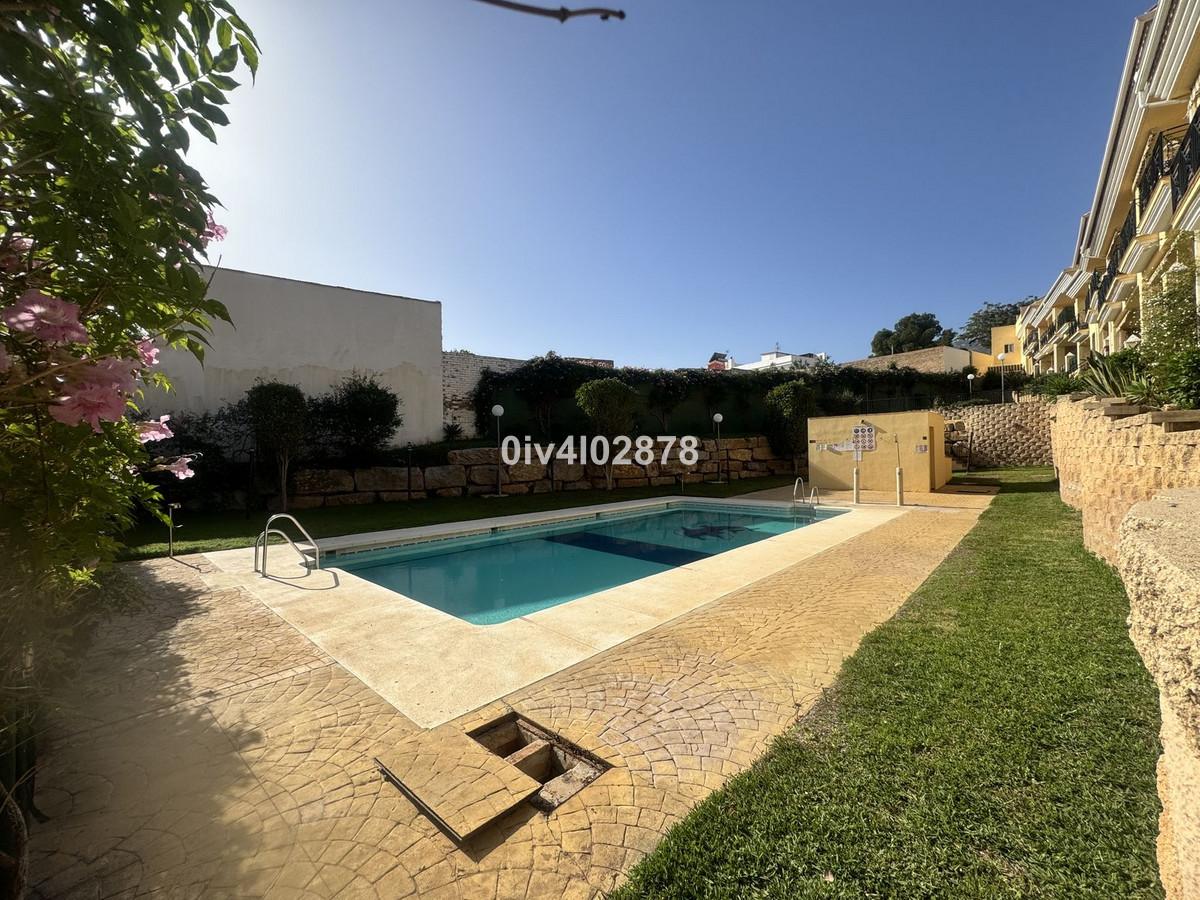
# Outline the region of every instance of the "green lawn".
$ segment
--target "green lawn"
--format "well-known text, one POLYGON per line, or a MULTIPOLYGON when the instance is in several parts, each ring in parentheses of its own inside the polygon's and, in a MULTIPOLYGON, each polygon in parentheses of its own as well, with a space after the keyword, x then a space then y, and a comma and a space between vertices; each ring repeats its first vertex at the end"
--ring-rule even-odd
MULTIPOLYGON (((678 488, 647 487, 615 490, 573 491, 511 496, 501 499, 480 497, 444 498, 394 503, 378 503, 362 506, 329 507, 299 511, 295 514, 315 538, 532 512, 661 496, 679 496, 678 488)), ((266 513, 237 511, 217 513, 193 513, 177 512, 176 553, 202 552, 251 546, 265 523, 266 513)), ((121 536, 126 545, 122 558, 133 559, 166 556, 167 528, 159 522, 146 522, 121 536)), ((723 497, 792 484, 793 478, 774 476, 720 484, 690 484, 685 487, 688 496, 723 497)))
POLYGON ((1127 601, 1117 575, 1082 548, 1079 516, 1060 502, 1047 469, 985 472, 971 480, 998 479, 1004 488, 977 526, 891 621, 866 638, 822 703, 751 768, 698 806, 633 872, 616 899, 649 898, 968 897, 1161 898, 1155 858, 1158 804, 1155 788, 1158 723, 1157 693, 1126 635, 1127 601))

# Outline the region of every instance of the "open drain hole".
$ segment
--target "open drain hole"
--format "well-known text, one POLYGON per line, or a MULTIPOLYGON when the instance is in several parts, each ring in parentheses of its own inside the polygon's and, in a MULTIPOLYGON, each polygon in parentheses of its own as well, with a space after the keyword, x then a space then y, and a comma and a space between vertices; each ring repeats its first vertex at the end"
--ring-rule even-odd
POLYGON ((515 711, 471 731, 468 735, 491 752, 500 757, 543 786, 527 800, 535 808, 548 813, 576 794, 610 768, 610 764, 559 735, 533 722, 515 711))

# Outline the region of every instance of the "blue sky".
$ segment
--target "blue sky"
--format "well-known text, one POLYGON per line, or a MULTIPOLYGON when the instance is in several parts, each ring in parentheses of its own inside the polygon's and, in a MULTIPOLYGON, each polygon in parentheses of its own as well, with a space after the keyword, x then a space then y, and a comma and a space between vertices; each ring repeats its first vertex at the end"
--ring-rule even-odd
POLYGON ((1070 257, 1078 219, 1090 202, 1133 19, 1146 0, 1006 0, 1002 3, 872 0, 851 4, 780 0, 625 0, 626 21, 554 21, 509 13, 469 0, 327 3, 314 0, 239 0, 264 50, 257 84, 235 91, 220 145, 191 155, 227 208, 218 217, 231 231, 221 251, 228 267, 443 301, 444 347, 524 357, 551 350, 648 366, 701 365, 718 349, 748 361, 778 342, 789 352, 825 351, 844 361, 867 354, 872 333, 910 311, 931 311, 954 327, 985 300, 1009 300, 1044 291, 1070 257))

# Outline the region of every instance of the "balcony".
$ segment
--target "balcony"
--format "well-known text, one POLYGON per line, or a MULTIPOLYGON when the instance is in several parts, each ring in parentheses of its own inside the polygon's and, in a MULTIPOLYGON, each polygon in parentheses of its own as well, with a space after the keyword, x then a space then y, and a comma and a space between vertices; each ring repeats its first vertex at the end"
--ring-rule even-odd
POLYGON ((1173 206, 1177 207, 1190 188, 1200 167, 1200 114, 1200 109, 1198 109, 1181 140, 1170 168, 1170 174, 1173 206))
POLYGON ((1184 125, 1161 132, 1157 135, 1149 153, 1144 161, 1136 182, 1139 218, 1143 217, 1161 179, 1169 176, 1181 142, 1190 126, 1184 125))

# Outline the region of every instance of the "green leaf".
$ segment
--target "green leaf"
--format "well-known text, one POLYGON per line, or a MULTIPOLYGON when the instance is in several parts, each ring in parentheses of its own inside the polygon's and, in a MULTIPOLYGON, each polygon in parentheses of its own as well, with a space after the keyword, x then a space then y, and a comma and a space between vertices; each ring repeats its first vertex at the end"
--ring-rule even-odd
POLYGON ((241 17, 236 14, 231 12, 229 19, 232 24, 237 28, 240 33, 248 38, 257 49, 259 45, 255 36, 250 28, 241 17))
POLYGON ((188 122, 199 132, 215 144, 217 140, 215 132, 209 122, 203 117, 196 113, 188 113, 188 122))
POLYGON ((190 80, 196 80, 199 76, 199 70, 194 56, 185 49, 180 48, 179 55, 179 60, 185 73, 190 80))
POLYGON ((196 86, 207 100, 220 105, 226 105, 228 101, 223 92, 212 83, 210 78, 210 82, 198 82, 196 86))
POLYGON ((198 102, 192 105, 204 118, 211 122, 224 126, 229 124, 229 120, 224 111, 217 106, 203 102, 198 102))
POLYGON ((160 52, 154 54, 153 58, 156 68, 161 76, 173 85, 179 84, 180 80, 179 72, 169 59, 160 52))
POLYGON ((257 71, 259 60, 258 52, 252 40, 244 34, 238 34, 238 42, 242 52, 242 57, 251 71, 253 79, 257 71))
POLYGON ((173 145, 186 152, 190 147, 190 138, 187 129, 177 122, 170 122, 167 127, 174 140, 173 145))
MULTIPOLYGON (((220 89, 224 91, 230 91, 235 89, 240 86, 240 83, 231 77, 224 75, 214 73, 209 75, 209 80, 220 89)), ((218 56, 218 61, 220 60, 220 56, 218 56)))
POLYGON ((222 50, 230 48, 233 42, 233 30, 231 24, 227 19, 221 19, 218 23, 217 30, 218 42, 222 50))
POLYGON ((229 47, 218 54, 214 61, 212 68, 218 72, 231 72, 236 68, 238 59, 238 49, 234 47, 229 47))

